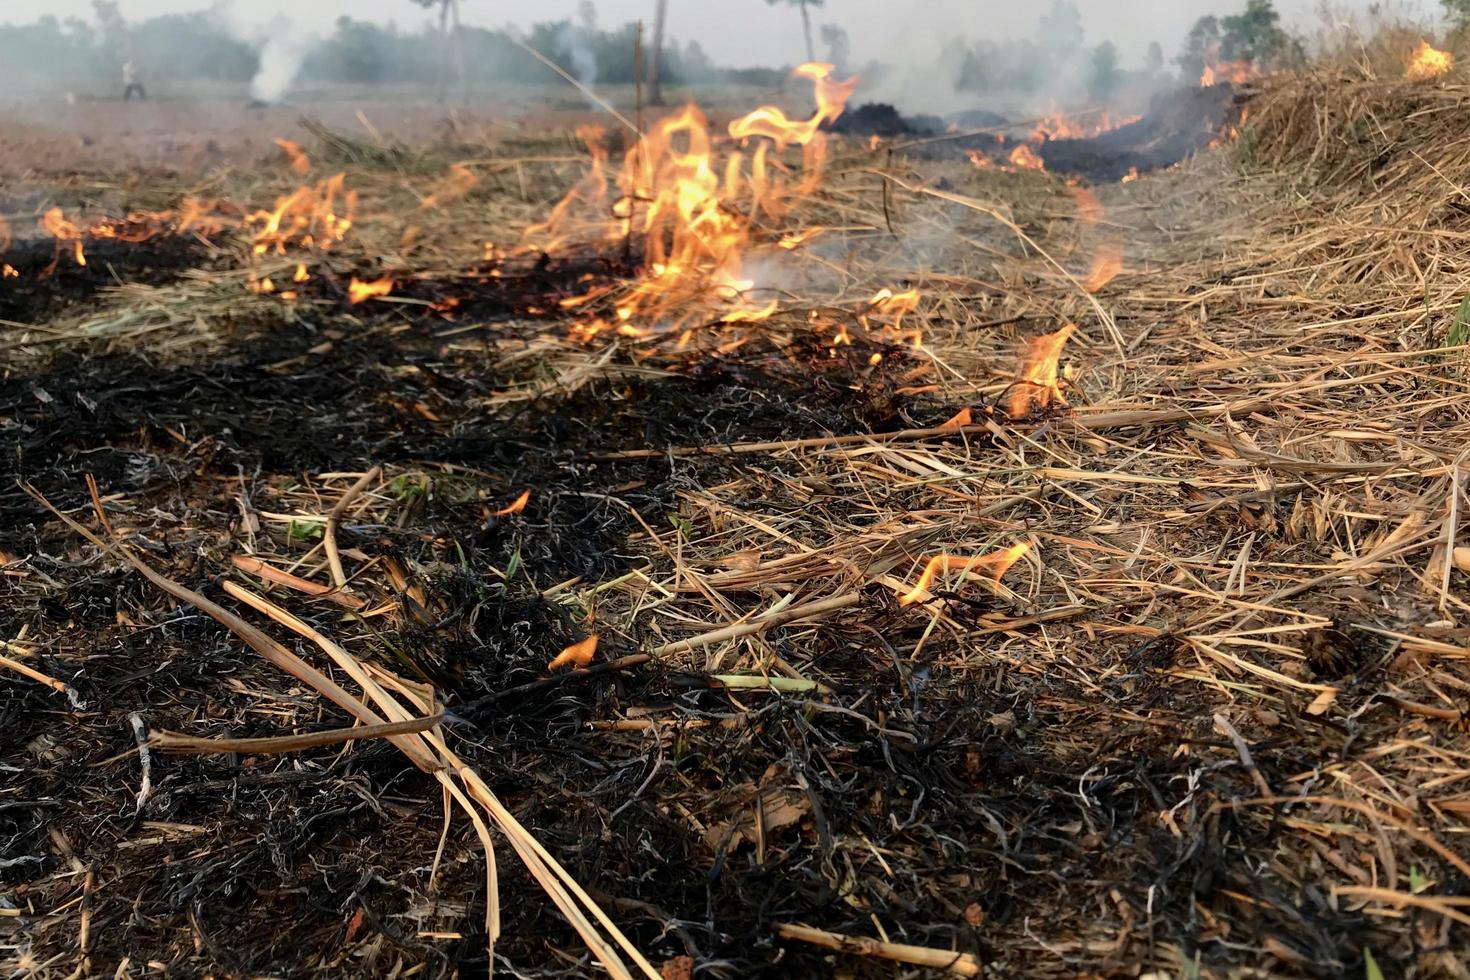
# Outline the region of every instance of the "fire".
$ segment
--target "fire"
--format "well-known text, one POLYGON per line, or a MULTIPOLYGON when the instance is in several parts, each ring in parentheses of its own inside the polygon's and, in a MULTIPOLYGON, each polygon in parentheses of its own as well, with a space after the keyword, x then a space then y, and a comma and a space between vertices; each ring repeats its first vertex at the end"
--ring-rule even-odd
POLYGON ((0 263, 0 278, 18 278, 20 274, 15 268, 7 263, 0 263))
POLYGON ((53 207, 44 214, 38 223, 41 230, 52 236, 56 241, 56 256, 46 271, 48 275, 54 271, 64 250, 70 245, 75 262, 79 266, 86 266, 87 262, 82 242, 83 232, 77 225, 65 217, 61 208, 53 207))
POLYGON ((1044 161, 1028 144, 1019 144, 1011 153, 1008 158, 1011 165, 1019 169, 1042 171, 1046 169, 1044 161))
POLYGON ((1074 324, 1068 324, 1056 332, 1040 336, 1029 342, 1026 359, 1021 379, 1012 387, 1007 410, 1012 419, 1026 418, 1035 411, 1068 404, 1061 389, 1059 363, 1063 348, 1077 329, 1074 324))
POLYGON ((518 514, 524 511, 529 501, 531 494, 531 490, 527 489, 520 494, 511 504, 499 510, 493 512, 491 516, 500 517, 518 514))
POLYGON ((1405 78, 1412 80, 1430 80, 1446 74, 1454 65, 1453 55, 1449 52, 1436 49, 1422 39, 1415 50, 1407 67, 1405 78))
POLYGON ((1141 120, 1142 115, 1117 115, 1110 111, 1082 113, 1070 116, 1063 112, 1053 102, 1050 113, 1036 126, 1031 135, 1032 143, 1040 143, 1050 140, 1091 138, 1141 120))
POLYGON ((915 586, 899 598, 900 605, 907 606, 930 597, 929 589, 938 575, 942 573, 954 573, 975 574, 983 571, 992 582, 999 583, 1010 568, 1030 551, 1030 543, 1019 543, 1008 548, 980 556, 963 557, 941 554, 929 559, 915 586))
POLYGON ((291 171, 300 176, 305 176, 310 172, 311 164, 309 157, 304 153, 299 144, 285 138, 276 138, 274 142, 288 158, 291 171))
MULTIPOLYGON (((707 119, 694 103, 657 122, 627 150, 615 182, 620 196, 608 207, 607 153, 600 130, 587 128, 577 131, 593 157, 590 171, 555 208, 546 222, 528 229, 527 235, 546 251, 588 233, 576 223, 590 219, 592 236, 607 241, 641 240, 644 249, 641 277, 624 289, 591 293, 561 301, 565 308, 611 304, 611 316, 588 314, 577 330, 584 339, 610 329, 631 337, 688 330, 694 323, 759 321, 776 313, 776 304, 752 302, 747 295, 755 284, 744 276, 744 255, 756 242, 756 228, 781 220, 801 197, 816 191, 825 169, 827 139, 820 126, 839 117, 858 80, 835 81, 831 64, 812 63, 800 66, 794 74, 812 81, 817 110, 809 118, 793 119, 778 107, 764 106, 729 124, 728 134, 737 144, 720 160, 707 119), (790 181, 780 152, 791 146, 802 147, 800 176, 790 181), (725 309, 712 313, 711 302, 725 309)), ((782 240, 791 249, 805 240, 788 236, 782 240)))
POLYGON ((1110 240, 1102 243, 1093 257, 1089 271, 1082 283, 1084 289, 1089 293, 1095 293, 1103 288, 1124 271, 1124 262, 1120 246, 1114 241, 1110 240))
POLYGON ((296 270, 293 276, 293 281, 297 283, 302 283, 310 280, 311 277, 305 263, 298 263, 296 270))
POLYGON ((391 277, 385 277, 372 281, 363 281, 353 276, 349 284, 349 303, 353 305, 359 304, 371 298, 386 297, 390 295, 395 284, 391 277))
POLYGON ((599 634, 592 634, 583 640, 568 646, 548 663, 547 670, 552 671, 568 666, 573 666, 577 668, 584 668, 591 664, 595 656, 599 639, 599 634))
POLYGON ((1210 61, 1205 65, 1200 80, 1200 87, 1205 88, 1223 83, 1240 84, 1253 80, 1260 73, 1250 60, 1220 61, 1213 54, 1210 61))
POLYGON ((1130 167, 1129 171, 1121 180, 1122 183, 1130 183, 1138 180, 1139 176, 1137 167, 1130 167))
POLYGON ((448 172, 441 182, 438 188, 421 202, 421 209, 428 210, 464 197, 479 183, 476 174, 463 164, 455 163, 450 165, 448 172))
POLYGON ((290 194, 278 199, 272 211, 256 211, 245 219, 245 224, 256 228, 253 238, 253 250, 256 255, 284 254, 289 246, 327 249, 345 236, 352 225, 357 201, 356 191, 344 191, 345 174, 340 173, 314 185, 304 185, 290 194))
POLYGON ((884 287, 869 300, 868 312, 862 315, 864 327, 871 329, 869 318, 878 318, 897 342, 907 341, 916 347, 922 344, 922 331, 917 328, 905 331, 903 325, 904 317, 914 312, 917 308, 921 296, 914 288, 898 294, 884 287))
POLYGON ((938 427, 941 429, 950 430, 957 430, 974 424, 972 408, 965 407, 938 427))

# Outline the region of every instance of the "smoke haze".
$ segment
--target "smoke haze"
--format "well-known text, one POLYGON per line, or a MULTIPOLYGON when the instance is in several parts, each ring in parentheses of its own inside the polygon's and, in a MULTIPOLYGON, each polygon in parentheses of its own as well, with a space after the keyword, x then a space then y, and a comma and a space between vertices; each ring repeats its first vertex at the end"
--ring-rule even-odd
MULTIPOLYGON (((1050 3, 1017 4, 998 0, 831 0, 825 7, 812 10, 814 23, 839 23, 850 33, 854 63, 883 59, 890 47, 916 47, 915 35, 940 32, 947 36, 1009 40, 1033 36, 1038 19, 1050 3)), ((760 0, 674 0, 669 9, 669 32, 683 40, 697 40, 717 62, 734 66, 792 64, 806 60, 798 12, 786 4, 770 6, 760 0)), ((1111 40, 1119 47, 1125 66, 1136 66, 1151 40, 1160 42, 1171 57, 1191 24, 1199 16, 1235 12, 1244 6, 1244 0, 1078 0, 1089 41, 1111 40)), ((261 20, 285 12, 302 26, 325 33, 340 15, 416 27, 429 17, 403 0, 254 0, 247 6, 261 20)), ((510 23, 525 29, 535 23, 578 18, 581 0, 462 0, 465 23, 498 28, 510 23)), ((0 22, 30 22, 41 16, 92 18, 91 0, 0 0, 0 22)), ((654 0, 597 0, 596 12, 603 25, 652 19, 654 0)), ((1370 0, 1328 0, 1327 7, 1348 14, 1364 14, 1371 8, 1396 6, 1423 17, 1437 15, 1440 6, 1432 0, 1408 0, 1399 4, 1370 0)), ((202 0, 122 0, 122 14, 132 21, 159 14, 199 10, 202 0)), ((1277 0, 1288 26, 1307 30, 1317 24, 1321 0, 1277 0)))

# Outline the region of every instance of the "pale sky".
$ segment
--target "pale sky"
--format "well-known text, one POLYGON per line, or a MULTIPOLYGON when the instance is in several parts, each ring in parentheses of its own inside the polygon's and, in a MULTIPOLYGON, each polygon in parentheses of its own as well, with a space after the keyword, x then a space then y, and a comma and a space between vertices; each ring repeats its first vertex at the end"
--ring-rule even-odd
MULTIPOLYGON (((1032 36, 1039 16, 1051 6, 1047 0, 1017 3, 1012 0, 829 0, 824 8, 812 10, 815 23, 839 22, 851 35, 854 59, 859 63, 895 50, 935 51, 935 39, 1032 36)), ((791 64, 805 60, 798 11, 785 3, 772 7, 762 0, 669 0, 669 32, 681 41, 698 40, 716 62, 730 66, 791 64)), ((1244 6, 1244 0, 1076 0, 1084 15, 1090 44, 1113 39, 1129 64, 1141 57, 1149 42, 1157 39, 1172 58, 1192 21, 1205 13, 1229 13, 1244 6)), ((233 11, 238 19, 267 21, 280 12, 324 32, 342 14, 411 26, 427 16, 407 0, 234 0, 233 11)), ((466 21, 487 26, 522 25, 574 15, 579 0, 461 0, 466 21)), ((31 21, 42 15, 91 17, 91 0, 0 0, 0 21, 31 21)), ((593 0, 604 28, 640 18, 651 21, 655 0, 593 0)), ((124 16, 138 20, 157 13, 193 11, 209 6, 210 0, 120 0, 124 16)), ((1293 25, 1309 30, 1318 24, 1319 0, 1278 0, 1278 7, 1293 25)), ((1362 12, 1371 0, 1326 0, 1333 9, 1362 12)), ((1397 0, 1412 11, 1438 9, 1433 0, 1397 0)))

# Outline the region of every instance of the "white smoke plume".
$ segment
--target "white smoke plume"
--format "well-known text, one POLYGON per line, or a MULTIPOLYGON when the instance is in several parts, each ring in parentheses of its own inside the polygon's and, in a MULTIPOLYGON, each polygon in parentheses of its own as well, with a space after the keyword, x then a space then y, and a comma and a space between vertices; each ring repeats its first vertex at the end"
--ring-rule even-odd
POLYGON ((316 34, 296 23, 290 15, 281 12, 266 23, 250 19, 249 12, 253 5, 246 5, 243 11, 230 0, 215 0, 210 15, 236 38, 254 47, 257 52, 258 70, 250 85, 251 99, 265 103, 277 103, 283 100, 298 77, 309 53, 318 42, 316 34))
POLYGON ((305 32, 296 29, 289 17, 283 14, 274 18, 258 52, 259 68, 251 83, 251 97, 257 101, 269 103, 279 103, 294 83, 315 40, 305 32))

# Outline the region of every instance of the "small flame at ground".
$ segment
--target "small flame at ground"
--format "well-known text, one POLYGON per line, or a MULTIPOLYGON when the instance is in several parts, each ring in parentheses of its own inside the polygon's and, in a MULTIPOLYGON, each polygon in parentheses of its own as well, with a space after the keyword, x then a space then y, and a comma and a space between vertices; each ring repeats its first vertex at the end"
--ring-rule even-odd
POLYGON ((1446 74, 1454 65, 1453 55, 1449 52, 1436 49, 1422 39, 1413 53, 1405 73, 1406 78, 1412 80, 1430 80, 1446 74))
POLYGON ((436 189, 422 201, 420 207, 425 210, 435 208, 443 204, 458 200, 466 196, 478 183, 477 175, 463 164, 455 163, 450 165, 448 172, 436 189))
POLYGON ((56 256, 46 270, 46 275, 54 272, 64 250, 70 247, 76 264, 84 267, 87 263, 82 241, 83 232, 77 225, 66 218, 60 207, 54 207, 47 211, 38 222, 40 229, 56 239, 56 256))
POLYGON ((1096 293, 1111 282, 1124 271, 1124 262, 1120 246, 1114 241, 1105 241, 1099 247, 1092 260, 1088 274, 1082 282, 1083 288, 1089 293, 1096 293))
POLYGON ((288 158, 291 171, 300 176, 305 176, 310 172, 311 164, 309 157, 305 154, 299 144, 285 138, 276 138, 274 142, 288 158))
POLYGON ((1027 144, 1019 144, 1011 153, 1008 158, 1011 165, 1019 169, 1042 171, 1046 170, 1044 160, 1027 144))
POLYGON ((491 516, 500 517, 518 514, 524 511, 529 501, 532 491, 528 489, 523 492, 509 505, 504 508, 493 512, 491 516))
POLYGON ((1012 387, 1007 410, 1012 419, 1028 418, 1033 412, 1056 406, 1066 406, 1067 402, 1061 389, 1059 365, 1061 354, 1066 344, 1077 329, 1074 324, 1068 324, 1056 332, 1035 338, 1029 342, 1022 378, 1012 387))
POLYGON ((1223 83, 1242 84, 1258 77, 1259 72, 1250 60, 1228 61, 1212 60, 1204 66, 1200 81, 1200 87, 1205 88, 1223 83))
POLYGON ((568 646, 548 663, 547 670, 553 671, 570 666, 577 668, 584 668, 590 665, 594 659, 598 644, 599 638, 598 634, 593 634, 585 639, 568 646))
POLYGON ((972 408, 965 407, 948 420, 941 424, 938 428, 948 430, 957 430, 974 424, 972 408))
POLYGON ((387 277, 372 281, 363 281, 353 277, 349 284, 349 303, 355 305, 372 298, 390 296, 394 285, 393 278, 387 277))
POLYGON ((899 598, 900 605, 907 606, 930 597, 929 590, 937 576, 943 573, 956 573, 975 574, 983 571, 991 581, 998 583, 1012 566, 1029 552, 1031 547, 1029 543, 1019 543, 1008 548, 981 556, 964 557, 941 554, 929 559, 915 586, 899 598))

